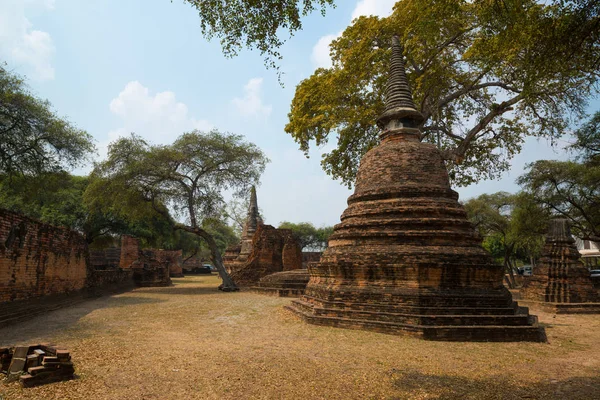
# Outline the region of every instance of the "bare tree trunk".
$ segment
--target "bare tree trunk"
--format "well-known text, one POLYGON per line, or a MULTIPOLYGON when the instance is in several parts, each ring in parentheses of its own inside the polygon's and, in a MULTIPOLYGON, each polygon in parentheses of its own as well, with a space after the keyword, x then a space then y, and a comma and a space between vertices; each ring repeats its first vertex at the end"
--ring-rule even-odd
POLYGON ((510 257, 508 261, 509 269, 509 274, 512 286, 511 288, 516 288, 516 279, 514 273, 514 267, 510 259, 510 257))
POLYGON ((224 267, 221 255, 214 239, 210 234, 201 228, 182 225, 177 225, 177 228, 193 233, 205 240, 208 245, 211 252, 211 259, 217 270, 223 282, 218 289, 226 292, 239 291, 239 289, 224 267))
POLYGON ((508 281, 510 290, 515 288, 515 284, 514 275, 512 270, 512 266, 510 264, 509 258, 509 254, 506 250, 504 258, 504 264, 505 272, 508 271, 509 273, 509 277, 508 281))

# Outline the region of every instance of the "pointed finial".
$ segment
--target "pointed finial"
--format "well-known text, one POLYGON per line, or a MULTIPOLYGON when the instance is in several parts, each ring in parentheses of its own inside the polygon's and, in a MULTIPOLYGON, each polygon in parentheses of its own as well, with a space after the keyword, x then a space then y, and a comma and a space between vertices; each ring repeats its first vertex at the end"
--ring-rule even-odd
POLYGON ((388 80, 386 87, 385 110, 383 114, 378 118, 377 123, 381 129, 391 128, 387 125, 393 121, 399 122, 401 124, 393 124, 396 129, 398 125, 411 128, 415 128, 422 123, 424 119, 421 113, 417 110, 412 98, 412 94, 408 83, 403 56, 403 50, 397 35, 394 35, 392 42, 392 50, 390 70, 388 80))

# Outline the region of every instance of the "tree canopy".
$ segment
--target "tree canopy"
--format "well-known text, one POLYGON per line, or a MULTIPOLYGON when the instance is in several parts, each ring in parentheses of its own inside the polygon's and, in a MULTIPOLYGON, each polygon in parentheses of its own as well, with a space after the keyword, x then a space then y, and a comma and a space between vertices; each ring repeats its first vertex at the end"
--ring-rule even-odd
POLYGON ((214 237, 203 224, 210 219, 219 219, 222 215, 224 204, 222 193, 227 190, 243 195, 252 184, 257 184, 268 160, 257 146, 244 141, 242 136, 214 131, 206 133, 195 131, 183 134, 170 145, 152 145, 135 134, 115 141, 109 147, 107 160, 97 164, 92 174, 92 181, 85 194, 86 203, 128 215, 139 216, 156 213, 169 218, 169 209, 184 222, 172 221, 174 228, 192 233, 205 240, 210 249, 212 261, 222 275, 224 291, 238 289, 223 267, 221 255, 214 237))
POLYGON ((325 15, 326 7, 334 4, 334 0, 293 0, 289 1, 273 0, 183 0, 198 11, 202 32, 204 36, 210 39, 215 37, 220 40, 223 51, 226 56, 235 56, 244 47, 257 49, 265 58, 265 64, 270 67, 277 67, 276 62, 281 56, 278 50, 286 41, 280 37, 284 31, 291 36, 302 28, 301 18, 318 9, 325 15))
POLYGON ((85 161, 88 155, 94 151, 94 147, 91 136, 86 132, 77 128, 64 118, 58 116, 48 101, 39 99, 32 94, 22 78, 7 70, 5 66, 0 63, 0 173, 10 175, 33 175, 48 172, 55 172, 67 167, 74 167, 85 161))
POLYGON ((576 143, 570 146, 571 150, 575 151, 575 159, 567 161, 547 160, 539 160, 527 166, 528 171, 520 177, 517 182, 541 204, 549 210, 552 214, 569 219, 573 229, 573 233, 582 239, 600 242, 600 113, 599 111, 575 131, 576 143))
POLYGON ((321 164, 326 172, 349 186, 353 183, 361 156, 377 143, 376 119, 384 109, 383 96, 388 70, 391 36, 398 34, 405 49, 408 76, 417 106, 426 119, 422 126, 423 140, 436 144, 449 162, 450 176, 457 185, 465 185, 484 179, 497 177, 509 167, 511 158, 519 152, 526 136, 556 138, 562 135, 572 117, 582 116, 587 101, 598 89, 600 49, 600 22, 597 6, 585 8, 583 2, 559 2, 547 5, 531 0, 485 1, 428 0, 403 0, 397 2, 389 18, 359 17, 331 45, 332 67, 319 69, 297 86, 286 129, 307 155, 312 142, 321 147, 335 136, 338 146, 323 156, 321 164))
POLYGON ((502 259, 506 271, 513 275, 516 260, 521 259, 527 261, 539 257, 544 241, 544 234, 546 233, 549 214, 542 206, 536 203, 533 197, 526 193, 511 194, 504 192, 491 194, 484 194, 468 200, 464 205, 470 220, 484 239, 483 245, 494 257, 502 259))
POLYGON ((308 222, 294 223, 285 221, 279 224, 279 228, 286 229, 290 229, 295 238, 303 250, 323 251, 327 246, 329 237, 333 231, 333 227, 326 227, 316 228, 313 224, 308 222))

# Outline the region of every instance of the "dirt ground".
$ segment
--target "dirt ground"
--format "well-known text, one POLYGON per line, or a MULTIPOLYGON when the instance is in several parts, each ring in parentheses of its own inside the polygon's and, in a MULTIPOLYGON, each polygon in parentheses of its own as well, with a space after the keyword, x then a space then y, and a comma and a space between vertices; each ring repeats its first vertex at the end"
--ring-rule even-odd
POLYGON ((222 293, 217 291, 218 278, 197 276, 174 279, 174 286, 165 288, 140 288, 130 292, 81 303, 17 325, 0 330, 0 345, 51 342, 70 350, 75 364, 77 379, 24 390, 18 383, 0 385, 0 397, 4 400, 29 399, 387 399, 600 399, 600 315, 561 316, 534 310, 546 327, 549 343, 462 343, 430 342, 408 337, 314 326, 303 323, 283 308, 290 300, 246 292, 222 293))

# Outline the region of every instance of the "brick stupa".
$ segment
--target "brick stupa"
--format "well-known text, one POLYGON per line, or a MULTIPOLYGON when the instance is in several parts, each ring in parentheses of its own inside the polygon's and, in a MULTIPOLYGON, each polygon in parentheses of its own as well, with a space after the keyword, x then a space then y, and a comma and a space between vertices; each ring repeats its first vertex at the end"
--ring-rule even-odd
POLYGON ((390 76, 386 90, 386 109, 377 122, 382 129, 380 144, 369 151, 361 161, 355 185, 355 192, 348 200, 348 205, 329 240, 329 245, 318 263, 309 264, 310 280, 302 297, 293 301, 288 308, 309 323, 398 334, 406 333, 433 340, 476 341, 545 341, 545 333, 527 309, 518 306, 502 283, 504 271, 481 246, 481 239, 467 219, 465 211, 458 201, 458 194, 450 188, 448 174, 438 147, 420 141, 423 118, 414 105, 408 84, 399 39, 394 37, 390 76))
POLYGON ((597 291, 594 287, 588 270, 580 260, 580 255, 576 247, 575 242, 571 234, 568 220, 557 218, 550 222, 541 258, 533 270, 533 275, 525 282, 521 292, 522 298, 539 302, 545 308, 558 313, 600 313, 600 299, 597 291))
POLYGON ((247 217, 243 228, 240 242, 227 248, 223 258, 225 269, 230 273, 235 273, 243 267, 247 261, 252 251, 252 244, 255 233, 260 225, 262 225, 263 221, 259 213, 257 202, 256 188, 252 185, 250 199, 247 217))

